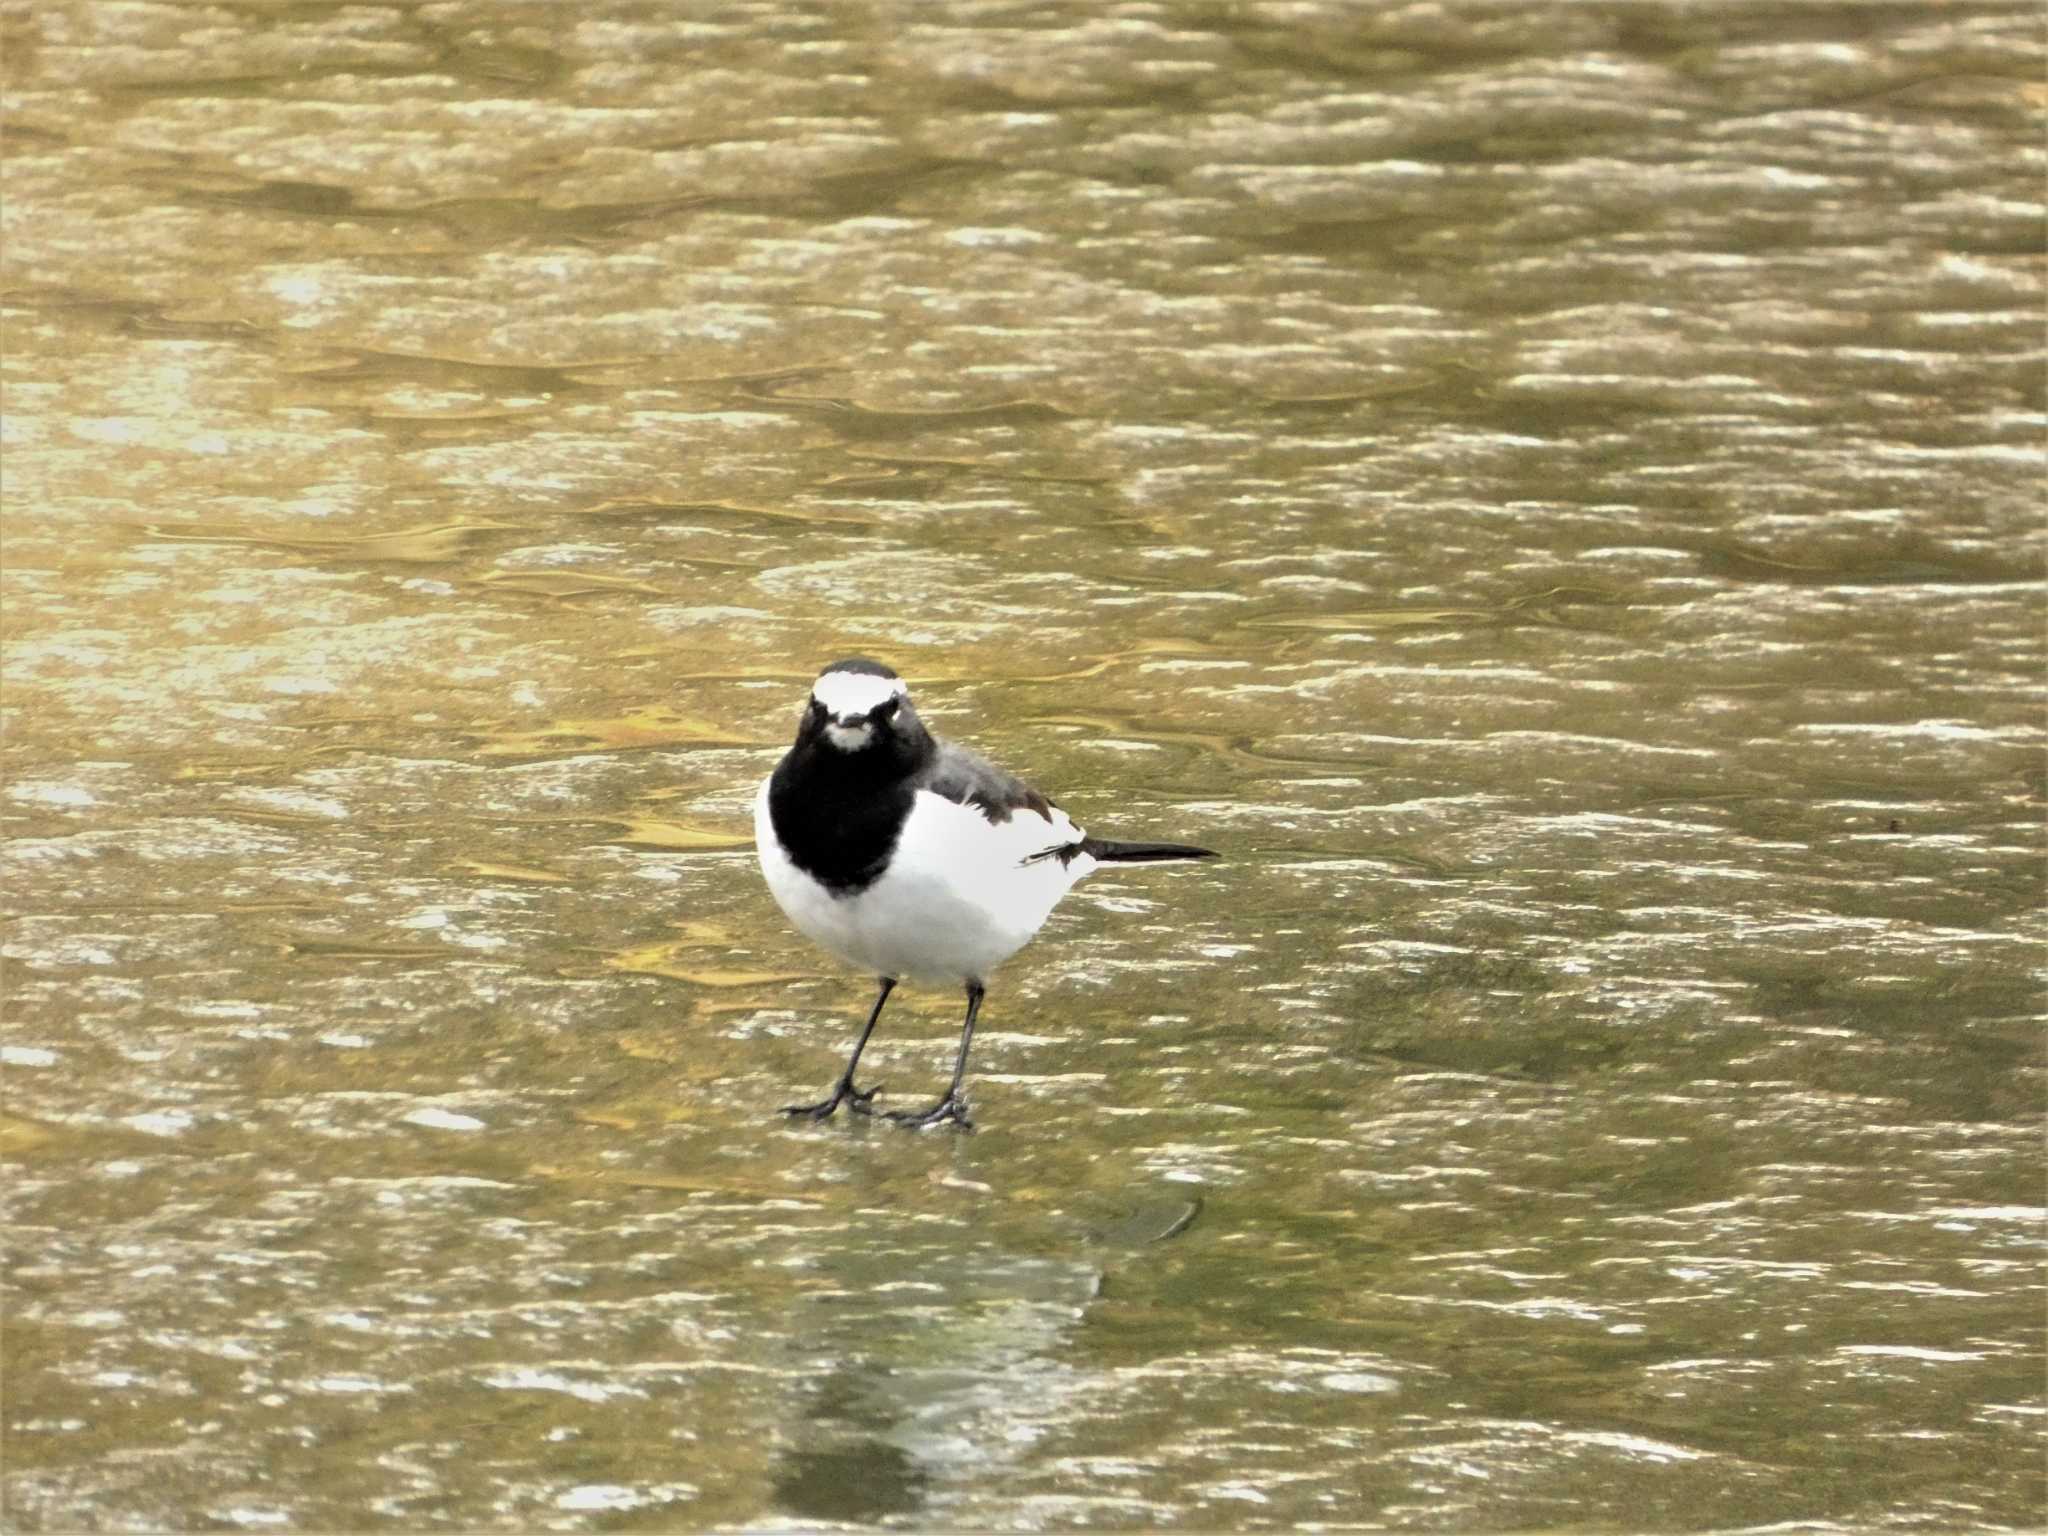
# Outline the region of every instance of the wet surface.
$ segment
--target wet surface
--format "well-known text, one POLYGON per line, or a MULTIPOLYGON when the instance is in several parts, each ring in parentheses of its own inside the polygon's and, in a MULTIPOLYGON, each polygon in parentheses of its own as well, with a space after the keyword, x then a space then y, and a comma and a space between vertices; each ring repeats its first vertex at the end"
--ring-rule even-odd
MULTIPOLYGON (((2031 7, 1613 7, 813 10, 459 5, 7 8, 6 248, 5 1513, 13 1528, 1410 1527, 2038 1527, 2042 1478, 2041 34, 2031 7), (1098 873, 994 983, 976 1042, 974 1136, 778 1122, 772 1108, 830 1083, 871 993, 788 933, 753 871, 747 808, 821 662, 880 653, 914 681, 925 717, 1035 779, 1094 832, 1206 842, 1226 863, 1098 873)), ((923 1103, 949 1068, 958 1000, 905 988, 869 1055, 889 1103, 923 1103)))

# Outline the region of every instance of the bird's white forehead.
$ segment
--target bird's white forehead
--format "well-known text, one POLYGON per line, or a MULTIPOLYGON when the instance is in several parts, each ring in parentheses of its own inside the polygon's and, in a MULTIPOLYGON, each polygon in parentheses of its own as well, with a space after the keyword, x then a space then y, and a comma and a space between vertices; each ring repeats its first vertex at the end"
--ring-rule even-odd
POLYGON ((864 715, 894 696, 907 696, 908 688, 900 678, 888 678, 864 673, 826 672, 813 684, 812 697, 834 716, 864 715))

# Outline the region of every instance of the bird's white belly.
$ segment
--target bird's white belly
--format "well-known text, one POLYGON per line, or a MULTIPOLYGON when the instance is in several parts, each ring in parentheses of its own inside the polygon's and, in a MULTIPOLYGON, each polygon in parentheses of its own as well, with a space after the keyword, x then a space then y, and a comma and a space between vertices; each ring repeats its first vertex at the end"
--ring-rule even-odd
POLYGON ((883 875, 860 892, 836 896, 791 862, 773 833, 765 783, 756 801, 756 846, 766 881, 782 910, 809 939, 843 959, 876 975, 958 983, 983 979, 1034 935, 1059 899, 1095 862, 1083 855, 1066 864, 1050 858, 1026 865, 1024 859, 1082 835, 1057 809, 1052 820, 1023 808, 998 825, 977 809, 922 790, 883 875))

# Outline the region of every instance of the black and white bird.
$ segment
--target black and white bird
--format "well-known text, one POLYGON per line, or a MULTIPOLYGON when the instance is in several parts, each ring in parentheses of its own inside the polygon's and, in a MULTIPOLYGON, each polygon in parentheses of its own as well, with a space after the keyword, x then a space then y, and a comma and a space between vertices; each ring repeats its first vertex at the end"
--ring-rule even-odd
POLYGON ((757 853, 767 884, 784 913, 812 942, 878 978, 879 992, 850 1057, 829 1098, 783 1111, 821 1121, 844 1103, 865 1114, 877 1090, 855 1086, 855 1068, 897 982, 912 979, 965 986, 967 1008, 951 1084, 940 1101, 918 1112, 891 1112, 889 1118, 914 1126, 970 1122, 963 1084, 976 1019, 990 974, 1034 935, 1061 897, 1099 864, 1211 858, 1212 850, 1176 843, 1116 842, 1090 837, 1038 790, 971 751, 936 737, 921 723, 902 679, 886 665, 858 657, 827 666, 813 686, 793 745, 761 787, 754 806, 757 853))

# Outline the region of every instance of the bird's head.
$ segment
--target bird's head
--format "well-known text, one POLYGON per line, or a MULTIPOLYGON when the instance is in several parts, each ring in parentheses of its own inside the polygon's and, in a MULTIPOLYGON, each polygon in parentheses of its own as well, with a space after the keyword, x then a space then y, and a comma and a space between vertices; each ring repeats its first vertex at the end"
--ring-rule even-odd
POLYGON ((891 668, 870 659, 854 658, 833 663, 815 681, 797 740, 813 740, 828 750, 850 755, 881 749, 891 758, 914 756, 928 737, 910 701, 907 685, 891 668))

